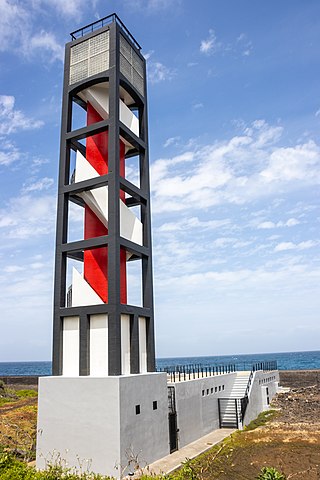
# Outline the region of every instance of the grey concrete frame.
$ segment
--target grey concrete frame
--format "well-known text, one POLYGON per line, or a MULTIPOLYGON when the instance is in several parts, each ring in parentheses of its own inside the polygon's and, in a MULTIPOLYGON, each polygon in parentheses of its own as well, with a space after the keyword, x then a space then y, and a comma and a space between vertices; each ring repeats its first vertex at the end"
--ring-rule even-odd
POLYGON ((131 373, 139 373, 139 335, 138 316, 146 317, 147 333, 147 371, 155 371, 153 291, 150 198, 146 80, 146 63, 144 58, 117 23, 110 24, 67 44, 65 48, 65 58, 61 134, 57 216, 54 294, 53 347, 53 375, 62 375, 62 348, 63 318, 67 316, 79 316, 80 356, 79 374, 84 376, 90 374, 90 315, 98 313, 108 314, 108 353, 109 375, 121 375, 121 314, 130 314, 131 373), (83 260, 83 250, 101 247, 108 246, 108 304, 93 305, 80 307, 65 307, 67 258, 83 260), (81 200, 75 195, 80 192, 103 186, 108 185, 109 198, 108 209, 108 235, 75 242, 67 242, 68 234, 68 202, 73 201, 81 204, 81 200), (109 29, 110 46, 109 70, 78 83, 69 86, 70 56, 71 47, 109 29), (74 184, 69 184, 70 158, 70 150, 78 149, 85 154, 85 148, 78 140, 108 130, 108 152, 109 174, 74 184), (72 131, 72 107, 73 101, 81 102, 76 94, 83 89, 109 79, 109 119, 72 131), (132 258, 139 258, 142 262, 142 285, 143 307, 120 304, 120 247, 124 247, 134 254, 132 258), (120 188, 131 196, 126 201, 128 206, 137 205, 141 206, 141 219, 143 226, 143 247, 120 237, 120 223, 119 196, 120 188), (136 90, 120 72, 120 33, 144 62, 144 98, 136 90), (119 175, 119 138, 120 134, 134 146, 139 157, 140 181, 140 189, 119 175), (119 119, 119 85, 123 85, 136 101, 136 106, 139 110, 140 126, 140 138, 136 137, 119 119))

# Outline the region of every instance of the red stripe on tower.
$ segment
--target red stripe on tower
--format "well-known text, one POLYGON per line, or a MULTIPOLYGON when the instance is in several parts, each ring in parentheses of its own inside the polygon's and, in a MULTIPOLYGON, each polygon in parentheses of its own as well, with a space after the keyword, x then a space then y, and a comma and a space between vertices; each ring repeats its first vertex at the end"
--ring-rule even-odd
MULTIPOLYGON (((108 247, 102 247, 97 249, 87 250, 84 253, 84 278, 104 302, 108 303, 108 247)), ((86 145, 86 158, 99 175, 104 175, 108 173, 108 132, 106 131, 87 138, 86 145)), ((87 239, 108 234, 108 230, 86 204, 85 207, 84 230, 84 239, 87 239)), ((127 303, 126 257, 126 253, 125 249, 121 248, 120 255, 120 303, 127 303)), ((88 101, 87 106, 87 126, 103 120, 99 113, 95 109, 88 101)), ((125 144, 120 140, 120 176, 125 176, 125 144)), ((125 201, 125 192, 121 191, 119 194, 122 201, 125 201)))

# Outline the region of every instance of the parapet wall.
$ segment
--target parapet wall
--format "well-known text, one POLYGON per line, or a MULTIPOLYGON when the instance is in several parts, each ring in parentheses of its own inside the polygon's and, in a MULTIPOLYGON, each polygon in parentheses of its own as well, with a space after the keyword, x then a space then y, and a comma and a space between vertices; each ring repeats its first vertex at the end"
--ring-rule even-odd
POLYGON ((178 441, 179 448, 184 446, 214 430, 219 428, 218 398, 226 395, 225 392, 231 388, 236 378, 236 373, 228 373, 230 374, 219 375, 174 383, 175 391, 177 415, 178 441))

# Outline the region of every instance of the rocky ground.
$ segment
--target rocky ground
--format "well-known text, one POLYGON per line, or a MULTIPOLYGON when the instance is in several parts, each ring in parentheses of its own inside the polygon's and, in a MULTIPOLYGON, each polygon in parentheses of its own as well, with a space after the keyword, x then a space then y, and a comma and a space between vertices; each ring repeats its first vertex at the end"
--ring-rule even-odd
MULTIPOLYGON (((320 480, 320 371, 309 372, 280 372, 281 384, 292 388, 288 391, 278 394, 272 405, 272 409, 255 424, 261 425, 256 428, 237 433, 228 438, 223 445, 217 446, 199 457, 185 469, 186 474, 176 473, 177 479, 222 480, 254 480, 263 466, 272 466, 283 472, 288 480, 320 480)), ((15 385, 0 388, 0 446, 15 452, 30 461, 34 455, 36 425, 37 397, 27 396, 20 392, 37 386, 15 385)))
MULTIPOLYGON (((254 480, 263 466, 273 466, 286 475, 287 480, 320 480, 320 396, 319 371, 313 371, 307 375, 303 372, 290 372, 283 381, 288 388, 289 380, 293 388, 288 391, 278 394, 272 405, 271 413, 265 424, 253 429, 234 434, 220 449, 215 448, 198 458, 192 465, 195 477, 205 480, 217 479, 222 480, 254 480)), ((259 422, 263 424, 266 419, 265 417, 259 422)))

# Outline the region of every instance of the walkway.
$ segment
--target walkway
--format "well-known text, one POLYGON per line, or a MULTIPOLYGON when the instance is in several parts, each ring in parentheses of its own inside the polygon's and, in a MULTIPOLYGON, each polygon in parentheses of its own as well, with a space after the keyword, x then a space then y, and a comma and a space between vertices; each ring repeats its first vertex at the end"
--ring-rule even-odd
POLYGON ((220 442, 225 438, 232 434, 235 430, 233 429, 218 429, 185 446, 173 453, 156 461, 148 466, 149 471, 156 474, 170 473, 179 467, 187 458, 192 459, 209 449, 214 445, 220 442))

